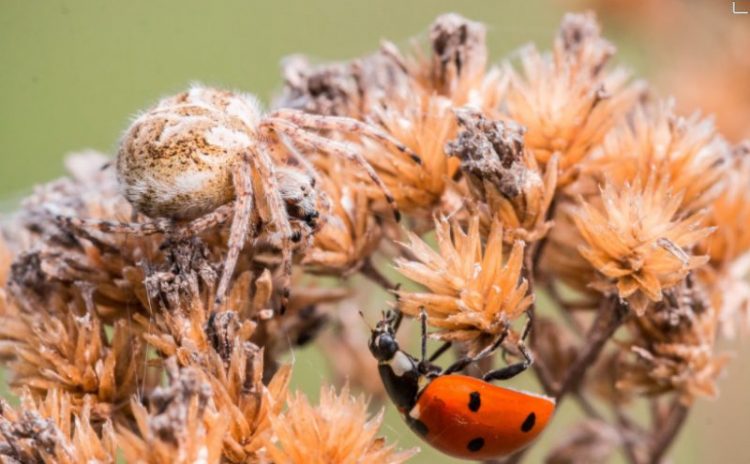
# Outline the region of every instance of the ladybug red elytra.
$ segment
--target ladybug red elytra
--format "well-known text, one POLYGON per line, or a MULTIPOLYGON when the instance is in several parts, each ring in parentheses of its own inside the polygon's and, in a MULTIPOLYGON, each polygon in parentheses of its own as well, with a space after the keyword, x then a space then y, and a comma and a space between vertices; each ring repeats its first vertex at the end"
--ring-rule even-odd
POLYGON ((498 348, 507 336, 507 331, 492 344, 474 356, 460 358, 444 370, 432 363, 449 348, 450 343, 443 344, 431 357, 426 358, 426 315, 421 313, 422 341, 421 359, 417 359, 400 349, 395 337, 403 315, 399 311, 387 313, 372 331, 368 348, 378 361, 379 373, 389 396, 412 430, 433 447, 444 453, 458 458, 480 460, 507 456, 525 447, 543 431, 555 410, 555 399, 492 385, 489 381, 510 379, 531 366, 532 359, 521 344, 519 348, 524 357, 524 361, 486 373, 482 379, 456 374, 469 365, 488 355, 498 348))

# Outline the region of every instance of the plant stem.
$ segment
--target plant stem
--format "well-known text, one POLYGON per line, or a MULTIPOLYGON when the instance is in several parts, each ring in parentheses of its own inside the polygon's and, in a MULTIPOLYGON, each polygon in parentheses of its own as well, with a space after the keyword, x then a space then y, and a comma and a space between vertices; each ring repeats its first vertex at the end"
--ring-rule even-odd
POLYGON ((588 369, 596 360, 607 342, 626 319, 628 312, 627 305, 620 301, 618 297, 613 297, 600 307, 599 311, 586 336, 584 344, 573 363, 567 371, 566 375, 557 392, 556 397, 558 404, 567 393, 577 388, 588 369))
POLYGON ((661 422, 658 430, 655 430, 656 434, 651 449, 650 457, 647 464, 658 464, 666 453, 685 423, 689 412, 689 408, 676 399, 668 415, 665 420, 661 422))
POLYGON ((367 278, 373 282, 377 284, 387 291, 392 291, 397 289, 397 286, 393 283, 375 267, 371 259, 367 259, 362 265, 360 269, 360 273, 367 278))

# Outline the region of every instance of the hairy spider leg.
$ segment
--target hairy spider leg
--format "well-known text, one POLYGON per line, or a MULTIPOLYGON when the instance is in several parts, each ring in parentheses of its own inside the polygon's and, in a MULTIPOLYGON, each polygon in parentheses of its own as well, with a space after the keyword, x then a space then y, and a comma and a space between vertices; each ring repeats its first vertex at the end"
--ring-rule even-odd
POLYGON ((418 154, 388 134, 374 126, 349 117, 321 115, 307 113, 303 111, 291 109, 280 109, 275 111, 271 114, 271 118, 278 118, 286 120, 298 126, 306 129, 327 130, 352 133, 362 135, 377 140, 382 144, 393 148, 410 156, 414 162, 421 164, 422 161, 418 154))
POLYGON ((328 153, 345 158, 356 163, 363 168, 371 179, 380 189, 383 193, 393 212, 396 220, 400 221, 400 213, 394 198, 391 192, 371 166, 358 150, 345 143, 334 141, 308 131, 303 128, 283 119, 275 118, 271 118, 266 122, 272 130, 285 134, 299 146, 306 148, 328 153))
POLYGON ((239 255, 245 244, 248 235, 253 205, 252 164, 252 158, 249 153, 243 153, 237 167, 232 174, 232 180, 235 193, 234 212, 227 244, 228 248, 221 277, 216 292, 215 303, 217 311, 225 301, 229 288, 230 281, 235 269, 239 255))

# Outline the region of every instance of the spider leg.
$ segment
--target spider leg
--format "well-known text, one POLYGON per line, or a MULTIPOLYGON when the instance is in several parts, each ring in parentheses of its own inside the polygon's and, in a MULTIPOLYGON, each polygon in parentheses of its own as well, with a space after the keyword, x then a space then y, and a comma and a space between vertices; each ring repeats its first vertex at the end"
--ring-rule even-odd
POLYGON ((176 234, 178 238, 185 238, 188 236, 193 236, 211 228, 224 224, 234 215, 236 215, 236 204, 232 202, 221 206, 212 211, 185 224, 179 225, 176 234))
POLYGON ((357 134, 365 136, 378 141, 385 146, 391 147, 410 156, 414 162, 421 164, 421 159, 416 153, 394 138, 385 132, 374 126, 349 117, 333 116, 327 116, 308 113, 299 110, 287 109, 280 109, 273 112, 269 117, 283 119, 306 129, 327 130, 357 134))
POLYGON ((269 118, 264 122, 273 130, 286 135, 299 146, 340 156, 357 163, 363 168, 374 183, 380 188, 393 211, 396 221, 400 221, 400 214, 393 195, 375 171, 358 150, 344 143, 332 140, 310 132, 284 119, 276 118, 269 118))
POLYGON ((273 163, 267 152, 269 150, 268 143, 279 143, 267 139, 261 146, 258 155, 256 182, 260 184, 263 201, 258 198, 259 210, 261 217, 267 217, 266 221, 270 221, 278 230, 279 234, 282 265, 282 286, 280 310, 280 314, 284 314, 287 306, 290 294, 292 267, 292 255, 293 231, 286 210, 286 205, 280 195, 280 191, 273 167, 273 163))
POLYGON ((175 229, 176 225, 171 219, 157 219, 147 222, 142 223, 132 222, 131 223, 106 220, 80 218, 51 212, 55 222, 65 228, 78 231, 87 232, 96 231, 104 233, 139 235, 169 234, 175 229))
POLYGON ((225 300, 239 255, 243 248, 247 237, 251 218, 253 203, 253 194, 251 173, 253 167, 250 154, 245 153, 233 175, 233 184, 235 192, 234 213, 227 245, 228 249, 224 264, 215 299, 215 306, 219 309, 225 300))
POLYGON ((52 213, 56 222, 66 228, 84 232, 96 231, 106 233, 136 235, 173 234, 178 238, 182 238, 199 233, 226 222, 232 214, 233 204, 224 205, 209 213, 185 224, 178 224, 171 219, 159 218, 142 223, 136 222, 123 222, 107 220, 78 218, 73 216, 52 213))

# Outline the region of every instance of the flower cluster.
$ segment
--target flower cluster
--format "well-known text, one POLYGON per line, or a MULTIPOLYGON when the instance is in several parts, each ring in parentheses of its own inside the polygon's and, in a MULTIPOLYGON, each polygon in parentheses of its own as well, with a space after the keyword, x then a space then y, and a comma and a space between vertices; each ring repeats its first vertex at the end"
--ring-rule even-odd
POLYGON ((130 462, 279 463, 401 463, 416 452, 399 450, 379 435, 383 415, 369 416, 365 397, 350 394, 350 386, 383 398, 358 311, 380 287, 393 295, 392 308, 414 318, 424 313, 433 337, 453 343, 459 352, 475 354, 502 337, 504 352, 533 366, 543 390, 559 402, 570 393, 590 416, 553 450, 547 462, 579 462, 605 459, 620 445, 632 462, 658 462, 696 399, 717 396, 716 380, 730 357, 716 348, 720 336, 740 333, 737 320, 750 320, 750 151, 745 143, 732 149, 707 118, 680 116, 671 100, 661 100, 621 68, 608 65, 616 52, 591 14, 566 14, 548 54, 529 46, 520 52, 520 61, 489 65, 485 26, 455 14, 440 15, 430 28, 426 44, 403 51, 386 41, 377 52, 348 62, 314 65, 300 55, 285 61, 283 90, 275 101, 266 131, 290 152, 274 158, 278 167, 233 188, 279 188, 278 201, 260 204, 249 213, 239 194, 211 213, 213 221, 191 218, 194 234, 173 233, 180 224, 164 218, 148 222, 123 196, 108 156, 82 153, 68 159, 69 176, 37 188, 8 225, 0 242, 0 357, 8 368, 11 387, 23 396, 20 410, 3 404, 0 413, 0 455, 14 462, 113 462, 118 452, 130 462), (292 367, 283 363, 284 352, 314 341, 323 349, 342 388, 323 387, 318 406, 289 389, 292 367), (628 407, 642 401, 663 412, 666 400, 673 406, 648 426, 633 423, 628 407), (616 411, 617 421, 609 424, 588 398, 598 394, 616 411), (294 228, 259 230, 283 216, 305 225, 304 233, 294 228), (249 214, 255 229, 228 224, 236 209, 249 214), (124 233, 117 223, 133 220, 144 234, 124 233), (308 121, 329 121, 317 127, 327 137, 300 129, 308 121), (345 281, 358 273, 369 280, 348 288, 345 281), (227 254, 233 266, 219 284, 227 254), (392 283, 388 265, 402 276, 392 283))

